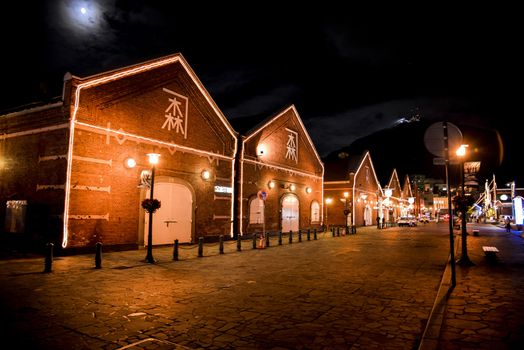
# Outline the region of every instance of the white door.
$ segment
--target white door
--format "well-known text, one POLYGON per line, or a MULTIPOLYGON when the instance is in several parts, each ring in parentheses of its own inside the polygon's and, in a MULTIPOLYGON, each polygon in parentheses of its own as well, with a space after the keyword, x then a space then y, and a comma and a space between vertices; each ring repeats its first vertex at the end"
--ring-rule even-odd
POLYGON ((298 231, 299 227, 299 203, 297 198, 293 195, 287 195, 283 198, 282 205, 282 232, 298 231))
POLYGON ((369 205, 366 205, 365 209, 364 210, 364 225, 367 226, 372 225, 372 217, 371 213, 372 211, 369 205))
MULTIPOLYGON (((184 243, 191 242, 192 214, 192 203, 193 201, 191 192, 185 185, 177 183, 155 183, 154 190, 154 197, 161 202, 161 207, 153 215, 153 224, 152 237, 153 245, 168 244, 173 244, 175 239, 178 239, 180 243, 184 243)), ((149 215, 146 211, 145 220, 145 233, 144 240, 146 247, 148 243, 148 227, 149 215)), ((146 194, 149 199, 149 192, 146 194)))

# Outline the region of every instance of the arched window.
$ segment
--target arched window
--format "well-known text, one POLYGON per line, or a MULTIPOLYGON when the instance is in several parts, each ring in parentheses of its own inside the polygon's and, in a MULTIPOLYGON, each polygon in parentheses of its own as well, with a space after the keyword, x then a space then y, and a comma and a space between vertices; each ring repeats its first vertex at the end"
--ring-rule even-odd
POLYGON ((255 197, 250 201, 249 208, 249 223, 252 224, 262 224, 264 221, 264 201, 258 198, 259 197, 255 197))
POLYGON ((311 204, 311 222, 314 223, 318 223, 320 220, 320 206, 318 202, 317 201, 313 201, 311 204))

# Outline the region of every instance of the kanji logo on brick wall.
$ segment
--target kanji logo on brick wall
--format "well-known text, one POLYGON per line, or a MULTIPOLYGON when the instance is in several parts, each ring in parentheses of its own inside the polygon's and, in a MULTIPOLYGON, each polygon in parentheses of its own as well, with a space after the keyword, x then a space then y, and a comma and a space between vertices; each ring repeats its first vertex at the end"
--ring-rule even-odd
POLYGON ((177 133, 181 133, 184 137, 184 139, 187 139, 188 108, 188 98, 184 96, 174 92, 164 87, 163 90, 172 96, 168 100, 170 104, 165 111, 165 117, 166 119, 161 128, 164 129, 167 127, 168 132, 169 131, 173 130, 177 133))

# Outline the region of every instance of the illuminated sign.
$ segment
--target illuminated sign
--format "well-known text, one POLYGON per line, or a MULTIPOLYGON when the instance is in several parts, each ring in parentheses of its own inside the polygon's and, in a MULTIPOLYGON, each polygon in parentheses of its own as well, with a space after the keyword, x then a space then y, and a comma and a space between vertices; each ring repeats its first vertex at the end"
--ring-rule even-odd
POLYGON ((513 203, 515 222, 518 225, 522 225, 524 220, 524 215, 522 201, 522 197, 518 197, 514 198, 513 203))
POLYGON ((233 192, 233 191, 232 187, 222 186, 216 186, 214 187, 215 193, 225 193, 232 194, 233 192))

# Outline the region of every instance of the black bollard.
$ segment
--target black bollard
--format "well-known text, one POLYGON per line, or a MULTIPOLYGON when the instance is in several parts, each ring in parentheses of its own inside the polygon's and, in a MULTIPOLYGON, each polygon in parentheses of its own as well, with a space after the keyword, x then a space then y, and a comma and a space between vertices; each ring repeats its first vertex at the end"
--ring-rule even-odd
POLYGON ((317 240, 317 229, 315 228, 313 232, 314 232, 314 240, 317 240))
POLYGON ((45 273, 49 273, 52 272, 53 252, 54 243, 47 243, 46 247, 45 258, 45 266, 44 271, 45 273))
POLYGON ((298 242, 302 242, 302 233, 300 229, 299 228, 298 235, 298 242))
POLYGON ((241 236, 239 233, 237 236, 237 251, 241 251, 241 236))
POLYGON ((224 254, 224 250, 223 235, 220 235, 219 238, 219 254, 224 254))
POLYGON ((255 249, 257 248, 257 236, 256 232, 254 232, 252 238, 252 248, 255 249))
POLYGON ((179 243, 178 239, 175 239, 174 242, 173 255, 173 259, 174 261, 178 261, 179 259, 179 243))
POLYGON ((280 230, 278 233, 278 245, 282 245, 282 233, 280 230))
POLYGON ((293 233, 291 229, 289 232, 289 244, 292 244, 293 240, 293 233))
POLYGON ((357 233, 357 230, 356 225, 353 225, 352 228, 352 233, 355 234, 357 233))
POLYGON ((203 257, 203 243, 204 239, 203 237, 199 237, 198 248, 198 257, 203 257))
POLYGON ((310 229, 308 229, 307 232, 307 241, 310 241, 310 237, 311 239, 310 234, 310 229))
POLYGON ((335 229, 333 226, 332 231, 332 237, 335 237, 335 229))
POLYGON ((270 245, 270 236, 269 232, 266 232, 265 237, 265 243, 266 247, 269 247, 270 245))
POLYGON ((95 266, 96 269, 101 269, 101 264, 102 260, 101 255, 102 248, 102 244, 101 242, 97 242, 96 245, 95 266))
POLYGON ((340 237, 340 227, 337 227, 337 237, 340 237))

